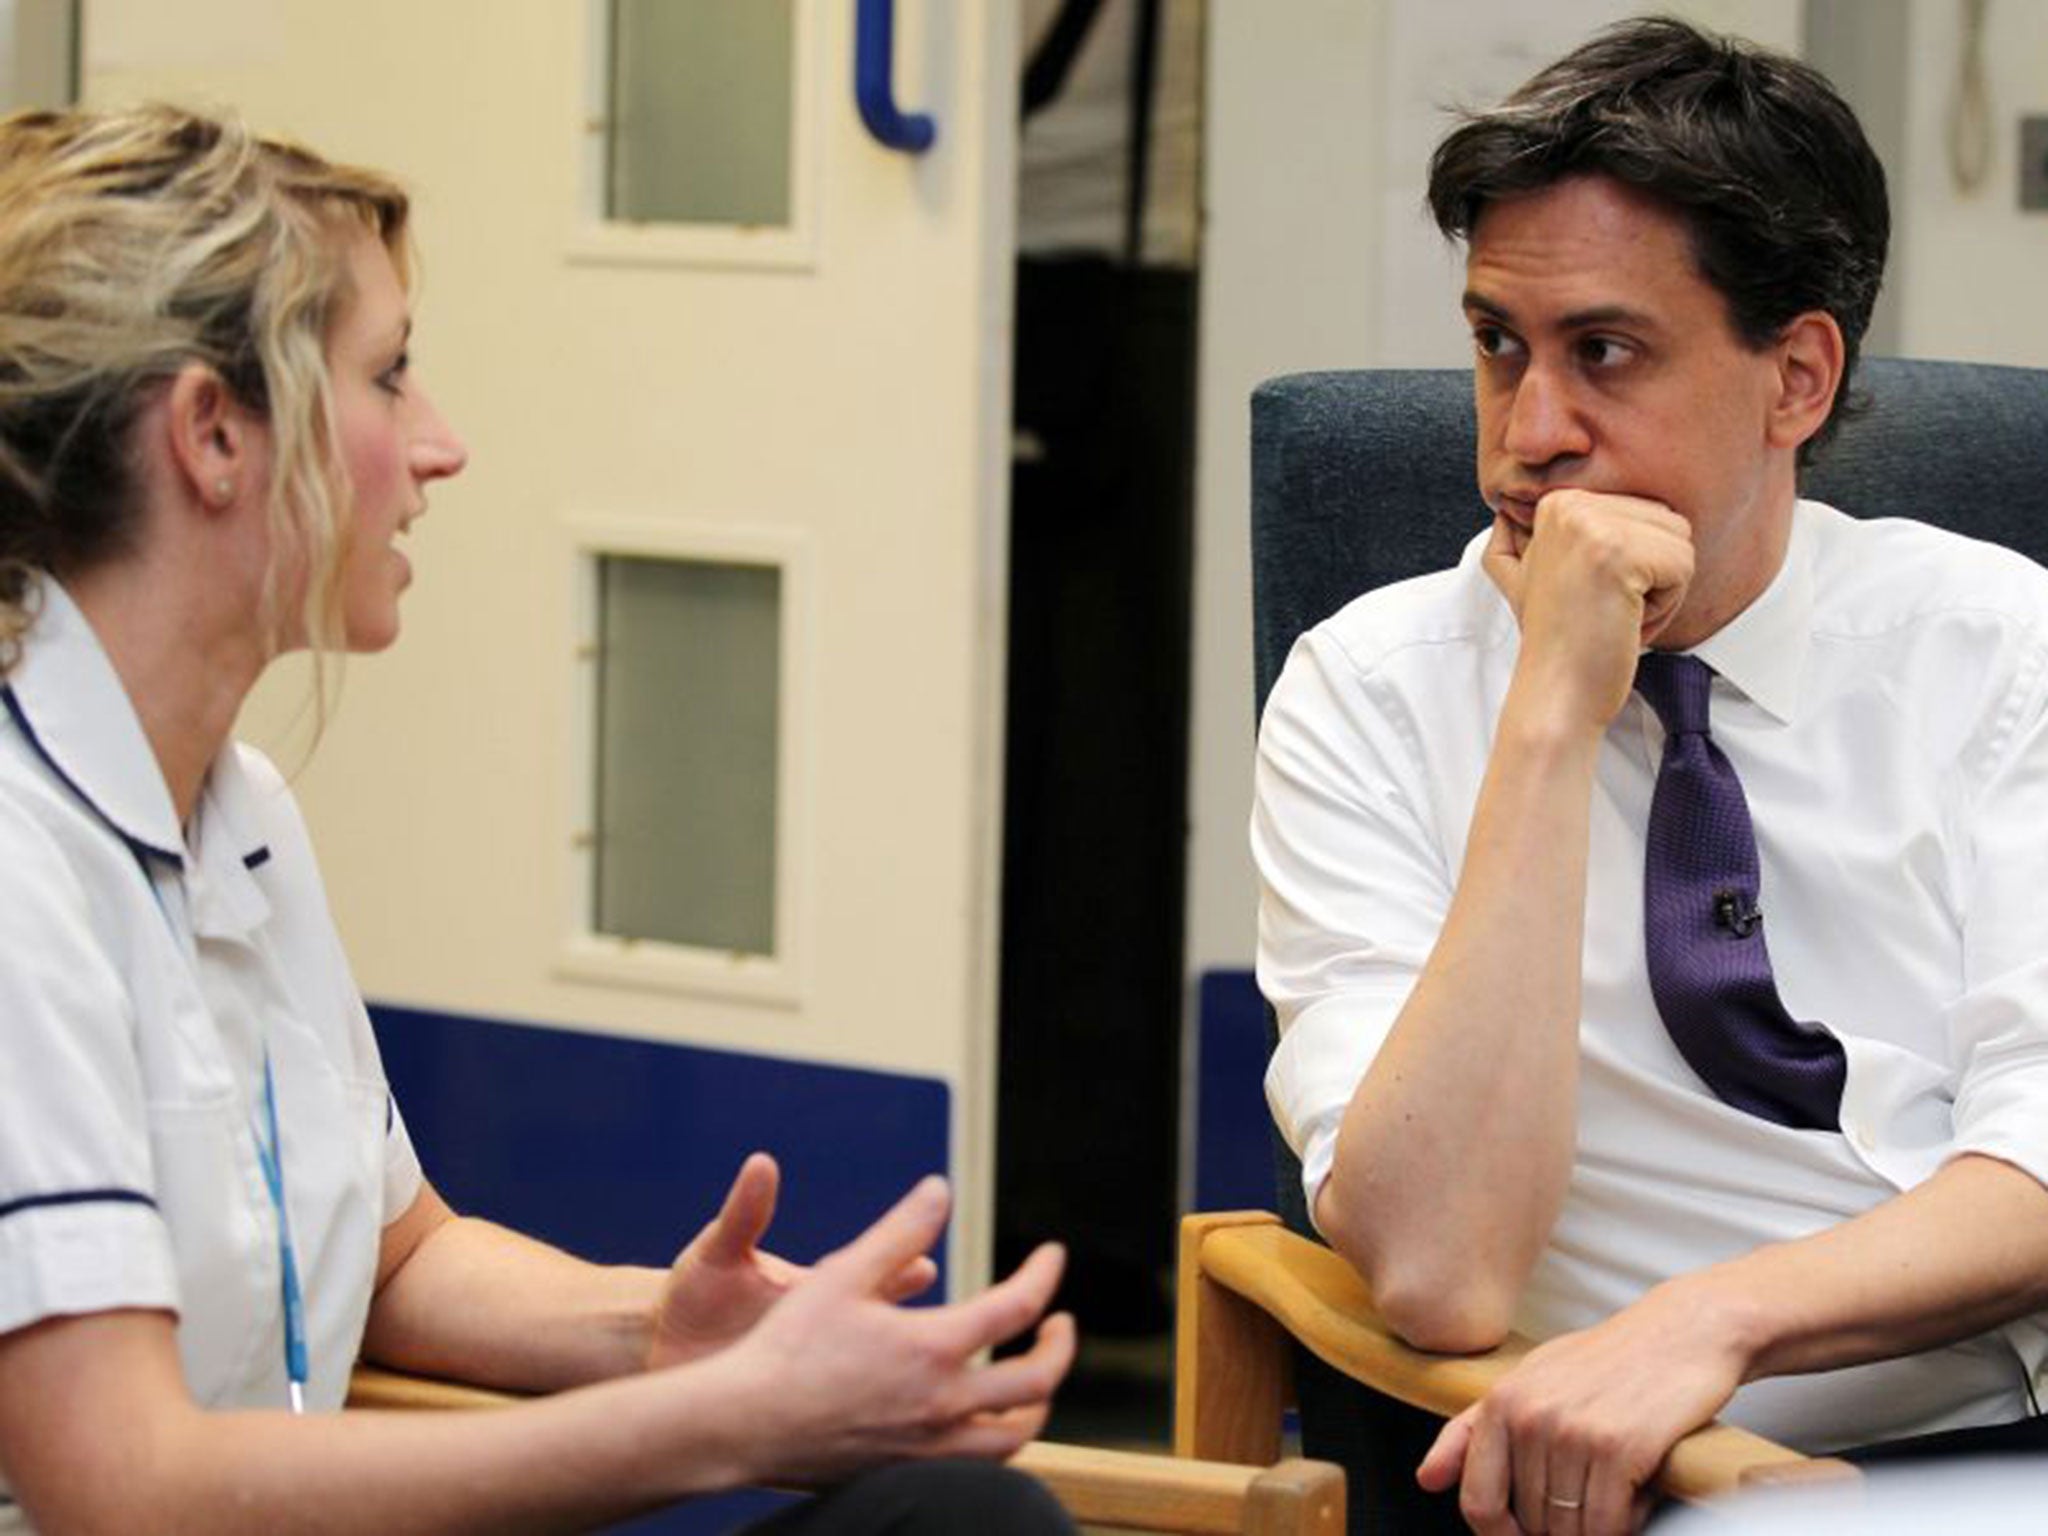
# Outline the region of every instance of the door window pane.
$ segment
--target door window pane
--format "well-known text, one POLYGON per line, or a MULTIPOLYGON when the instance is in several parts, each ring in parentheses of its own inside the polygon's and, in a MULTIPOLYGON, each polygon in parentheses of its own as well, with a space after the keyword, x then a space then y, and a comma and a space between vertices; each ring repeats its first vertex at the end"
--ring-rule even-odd
POLYGON ((611 61, 605 217, 630 222, 784 226, 791 221, 791 133, 795 68, 794 0, 610 0, 611 61))
POLYGON ((774 953, 781 580, 774 566, 608 555, 600 558, 594 929, 609 936, 763 955, 774 953))

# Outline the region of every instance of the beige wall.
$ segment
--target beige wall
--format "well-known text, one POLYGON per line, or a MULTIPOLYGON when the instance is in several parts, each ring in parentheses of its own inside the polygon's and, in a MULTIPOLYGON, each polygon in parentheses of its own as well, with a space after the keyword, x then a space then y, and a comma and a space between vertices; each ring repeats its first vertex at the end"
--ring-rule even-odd
POLYGON ((2048 5, 2032 0, 1988 5, 1983 53, 1988 90, 1990 159, 1981 187, 1960 189, 1951 174, 1945 145, 1962 50, 1961 6, 1944 0, 1910 0, 1905 165, 1894 169, 1894 200, 1903 207, 1902 238, 1894 250, 1903 354, 2038 366, 2048 365, 2048 213, 2018 211, 2018 121, 2022 115, 2048 115, 2048 5))

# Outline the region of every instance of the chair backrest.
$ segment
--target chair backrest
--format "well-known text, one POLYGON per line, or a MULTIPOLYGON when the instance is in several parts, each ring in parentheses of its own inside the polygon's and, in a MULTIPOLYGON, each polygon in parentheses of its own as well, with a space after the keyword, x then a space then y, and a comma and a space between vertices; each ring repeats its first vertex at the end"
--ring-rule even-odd
MULTIPOLYGON (((1252 400, 1252 524, 1257 706, 1260 710, 1295 638, 1360 592, 1454 564, 1464 543, 1489 520, 1474 483, 1476 434, 1468 369, 1303 373, 1268 381, 1252 400)), ((1804 476, 1801 492, 1863 517, 1907 516, 2012 547, 2048 565, 2048 369, 1870 358, 1858 369, 1855 392, 1869 402, 1804 476)))

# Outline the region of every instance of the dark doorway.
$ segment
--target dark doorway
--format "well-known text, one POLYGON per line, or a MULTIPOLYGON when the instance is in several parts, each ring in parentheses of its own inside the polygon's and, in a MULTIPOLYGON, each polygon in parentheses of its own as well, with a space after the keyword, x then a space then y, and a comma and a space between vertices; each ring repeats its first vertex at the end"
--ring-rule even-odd
POLYGON ((996 1193, 996 1260, 1005 1269, 1050 1235, 1069 1245, 1069 1274, 1059 1302, 1078 1316, 1083 1350, 1055 1411, 1054 1433, 1076 1441, 1163 1441, 1170 1427, 1173 1242, 1178 1209, 1197 280, 1201 0, 1027 0, 1017 275, 996 1193))
POLYGON ((1177 1190, 1188 689, 1194 274, 1080 257, 1019 263, 1015 414, 1020 449, 1013 480, 997 1183, 998 1266, 1008 1266, 1049 1233, 1071 1245, 1070 1275, 1063 1297, 1091 1338, 1160 1336, 1171 1330, 1170 1276, 1177 1190))

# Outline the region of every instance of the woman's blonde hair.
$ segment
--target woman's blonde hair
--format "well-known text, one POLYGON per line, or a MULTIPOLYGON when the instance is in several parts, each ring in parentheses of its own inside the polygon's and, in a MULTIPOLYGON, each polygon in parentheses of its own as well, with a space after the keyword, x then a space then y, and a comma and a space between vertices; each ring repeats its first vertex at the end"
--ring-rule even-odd
POLYGON ((350 497, 338 451, 324 346, 329 325, 349 298, 348 230, 365 229, 381 241, 407 279, 407 194, 382 174, 330 163, 300 146, 256 135, 235 119, 155 105, 113 112, 25 112, 0 121, 0 678, 17 662, 41 571, 61 577, 121 556, 132 546, 141 514, 130 437, 150 397, 190 363, 211 367, 241 403, 267 418, 274 443, 268 504, 273 555, 259 622, 272 650, 291 632, 303 633, 318 655, 341 648, 339 574, 350 497), (281 571, 305 572, 303 592, 283 590, 281 571))

